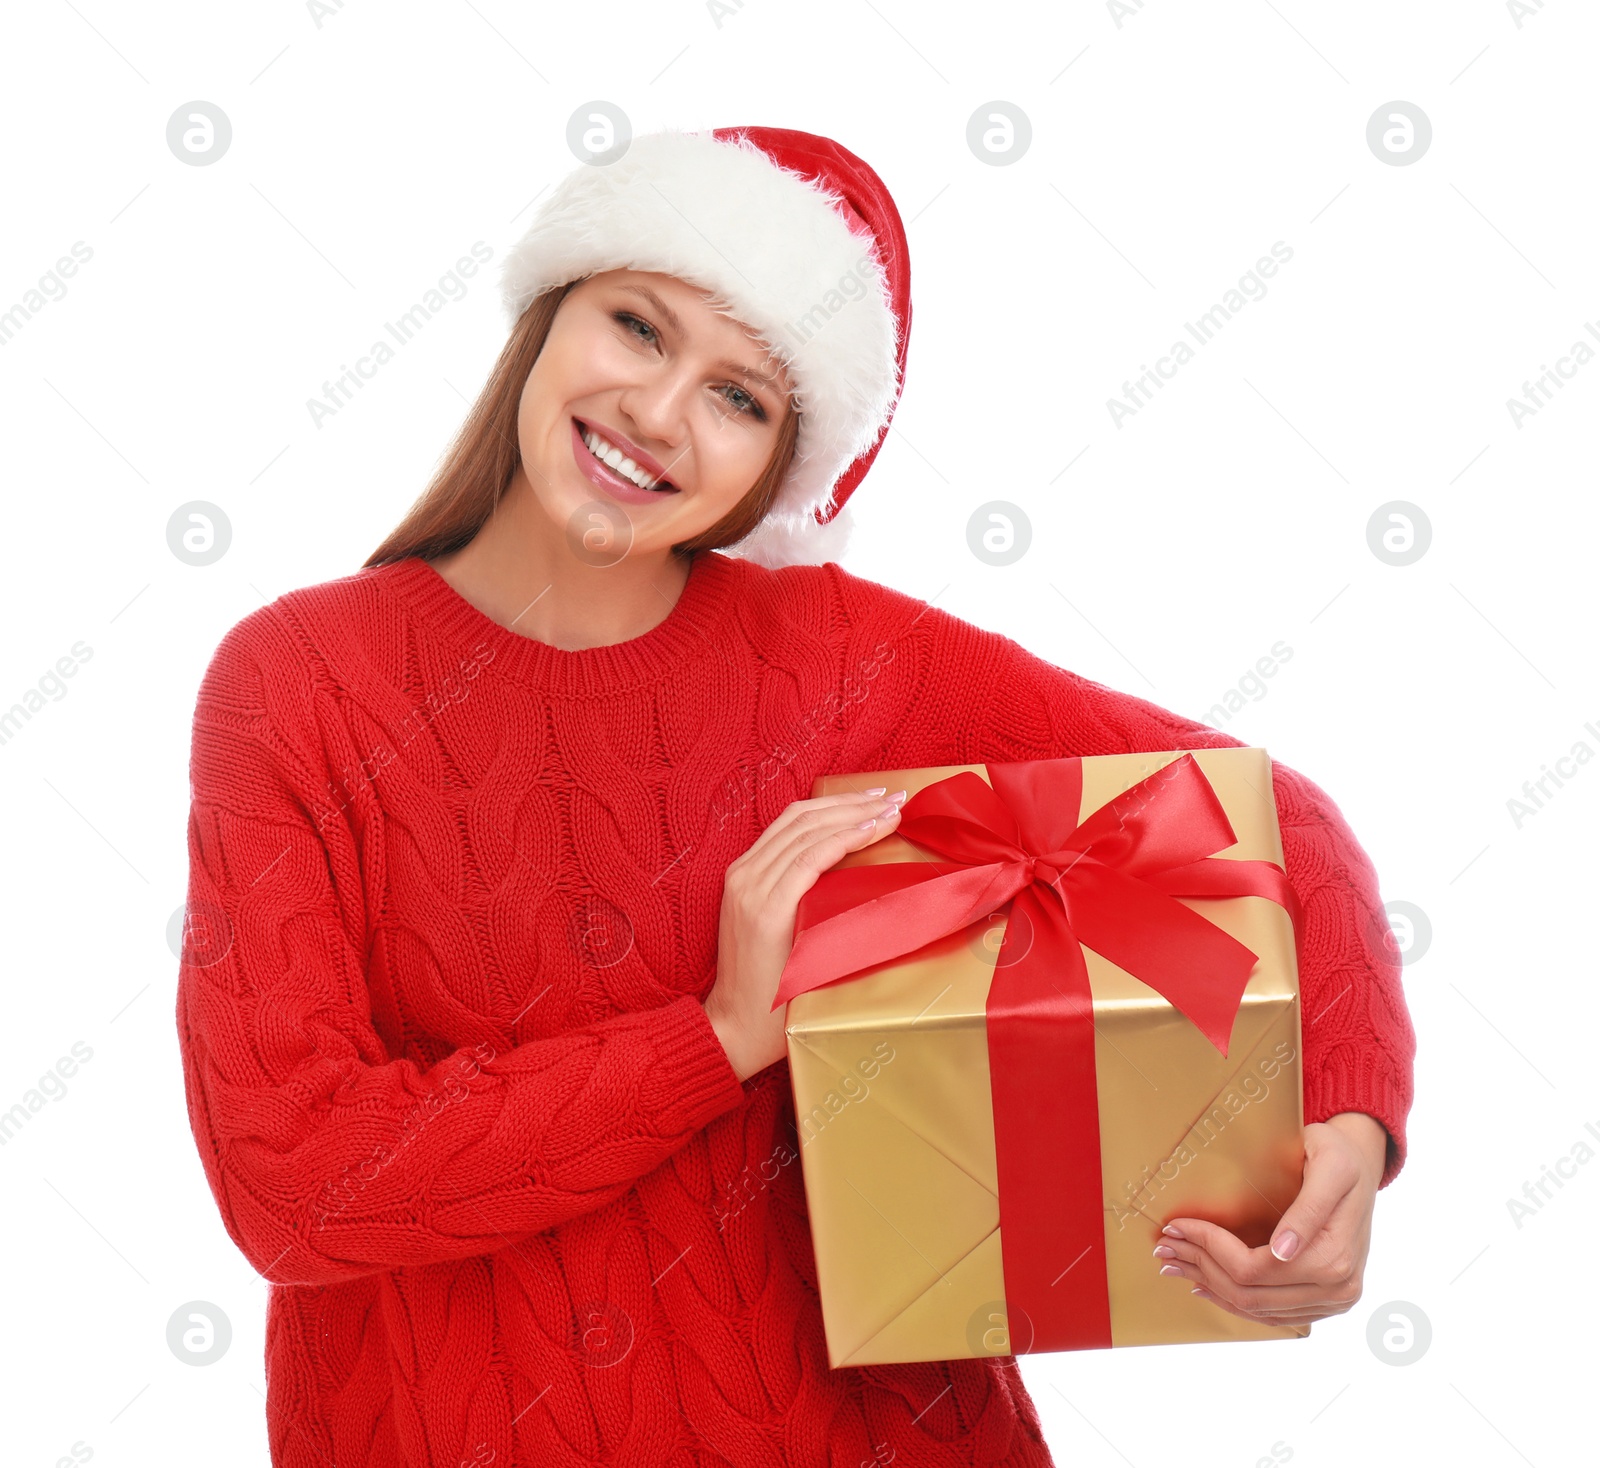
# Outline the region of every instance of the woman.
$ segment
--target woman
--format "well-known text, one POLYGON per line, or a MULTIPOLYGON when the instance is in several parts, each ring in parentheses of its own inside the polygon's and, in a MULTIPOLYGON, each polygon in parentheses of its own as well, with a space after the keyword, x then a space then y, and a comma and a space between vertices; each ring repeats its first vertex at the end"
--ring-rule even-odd
MULTIPOLYGON (((190 1118, 227 1231, 270 1284, 268 1436, 278 1465, 1050 1463, 1013 1357, 828 1369, 775 993, 801 896, 822 869, 894 828, 900 791, 808 799, 819 774, 1239 742, 1036 659, 1016 643, 845 572, 835 561, 844 505, 882 443, 903 376, 910 307, 904 229, 882 182, 852 153, 808 134, 755 129, 639 138, 620 161, 581 169, 556 190, 504 269, 513 334, 436 481, 360 573, 280 597, 224 636, 198 694, 191 775, 189 924, 177 1006, 190 1118)), ((1402 1166, 1414 1044, 1370 862, 1319 787, 1280 765, 1274 773, 1287 870, 1304 908, 1306 1176, 1268 1254, 1201 1220, 1184 1220, 1157 1267, 1237 1313, 1287 1323, 1345 1311, 1358 1298, 1375 1194, 1402 1166)))

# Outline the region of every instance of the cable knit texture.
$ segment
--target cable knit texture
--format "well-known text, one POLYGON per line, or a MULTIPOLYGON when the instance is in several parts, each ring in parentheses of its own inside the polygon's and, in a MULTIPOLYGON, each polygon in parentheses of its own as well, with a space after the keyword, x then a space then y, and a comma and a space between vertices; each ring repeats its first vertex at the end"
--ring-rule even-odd
MULTIPOLYGON (((605 1464, 756 1468, 1050 1464, 1034 1407, 1011 1357, 828 1369, 786 1062, 739 1082, 706 1017, 725 869, 823 773, 1239 744, 1225 734, 1051 665, 1012 641, 830 564, 775 569, 703 552, 667 619, 640 637, 608 647, 564 651, 501 628, 415 557, 288 594, 242 619, 220 642, 197 695, 191 766, 189 940, 179 972, 177 1016, 190 1121, 228 1235, 269 1283, 266 1430, 280 1468, 561 1468, 605 1464)), ((1273 765, 1287 870, 1306 911, 1301 977, 1306 1121, 1362 1110, 1389 1131, 1386 1185, 1403 1162, 1415 1043, 1372 865, 1328 795, 1302 775, 1273 765)))

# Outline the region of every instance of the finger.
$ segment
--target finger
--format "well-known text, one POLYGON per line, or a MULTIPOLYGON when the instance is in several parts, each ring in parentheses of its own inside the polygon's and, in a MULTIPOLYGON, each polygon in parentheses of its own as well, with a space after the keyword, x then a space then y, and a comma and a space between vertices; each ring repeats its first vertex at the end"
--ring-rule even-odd
POLYGON ((815 823, 816 813, 844 808, 861 810, 858 819, 863 819, 886 802, 887 795, 869 795, 863 790, 852 790, 790 803, 757 837, 750 847, 734 864, 760 868, 765 865, 773 850, 789 839, 796 828, 815 823))
POLYGON ((1238 1310, 1249 1313, 1280 1313, 1329 1306, 1328 1286, 1319 1282, 1255 1287, 1241 1285, 1217 1268, 1212 1260, 1191 1264, 1170 1260, 1165 1267, 1179 1269, 1179 1274, 1165 1276, 1176 1284, 1181 1280, 1204 1290, 1238 1310))
POLYGON ((799 818, 812 811, 823 810, 845 805, 883 803, 889 792, 876 796, 868 794, 865 787, 836 792, 830 795, 808 798, 790 802, 756 838, 746 854, 759 850, 774 839, 781 839, 799 818))
POLYGON ((1355 1302, 1325 1301, 1316 1305, 1294 1310, 1262 1310, 1255 1312, 1265 1323, 1279 1324, 1297 1324, 1348 1312, 1355 1302))
MULTIPOLYGON (((1154 1256, 1168 1263, 1190 1266, 1189 1272, 1198 1278, 1203 1268, 1214 1277, 1227 1277, 1242 1288, 1248 1283, 1234 1275, 1196 1243, 1165 1236, 1154 1252, 1154 1256)), ((1301 1257, 1286 1264, 1276 1261, 1278 1267, 1272 1271, 1271 1286, 1316 1285, 1320 1276, 1301 1257)))
POLYGON ((1163 1229, 1163 1243, 1177 1251, 1183 1245, 1197 1246, 1224 1278, 1239 1286, 1275 1284, 1300 1273, 1299 1269, 1287 1272, 1287 1265, 1275 1257, 1266 1246, 1252 1249, 1225 1228, 1205 1220, 1183 1217, 1170 1221, 1163 1229))
POLYGON ((771 874, 771 885, 766 898, 774 910, 789 914, 796 912, 801 898, 816 882, 822 873, 832 867, 848 852, 870 845, 894 829, 898 822, 898 811, 892 810, 878 817, 866 828, 854 821, 831 828, 823 828, 798 834, 784 849, 771 874))
POLYGON ((1259 1324, 1290 1326, 1301 1325, 1311 1325, 1326 1317, 1327 1311, 1307 1311, 1294 1318, 1280 1317, 1263 1318, 1232 1306, 1214 1297, 1204 1297, 1207 1303, 1225 1312, 1259 1324))
POLYGON ((887 797, 856 797, 807 810, 797 811, 781 830, 775 822, 771 838, 757 855, 753 852, 748 875, 759 891, 771 895, 786 874, 792 871, 800 854, 820 842, 833 842, 837 849, 831 860, 817 869, 818 873, 849 850, 878 840, 898 819, 898 806, 891 810, 887 797), (866 829, 859 829, 867 819, 876 819, 876 824, 866 829))
POLYGON ((848 852, 873 843, 898 823, 898 812, 885 809, 887 802, 881 798, 835 811, 815 813, 796 822, 785 836, 771 845, 750 875, 763 902, 798 902, 801 893, 814 884, 816 877, 848 852), (798 872, 810 878, 797 887, 794 880, 798 872))
POLYGON ((1350 1303, 1329 1299, 1327 1284, 1287 1284, 1257 1287, 1239 1286, 1222 1275, 1209 1275, 1196 1271, 1180 1276, 1168 1276, 1174 1284, 1187 1283, 1191 1289, 1200 1289, 1239 1311, 1259 1319, 1283 1319, 1311 1309, 1325 1314, 1335 1310, 1349 1310, 1350 1303))
POLYGON ((1331 1307, 1264 1318, 1263 1323, 1267 1324, 1289 1326, 1309 1325, 1349 1310, 1349 1305, 1339 1305, 1331 1307))
POLYGON ((1211 1296, 1197 1296, 1242 1318, 1253 1320, 1260 1324, 1289 1327, 1313 1324, 1349 1309, 1349 1305, 1332 1303, 1292 1312, 1251 1312, 1231 1307, 1211 1296))

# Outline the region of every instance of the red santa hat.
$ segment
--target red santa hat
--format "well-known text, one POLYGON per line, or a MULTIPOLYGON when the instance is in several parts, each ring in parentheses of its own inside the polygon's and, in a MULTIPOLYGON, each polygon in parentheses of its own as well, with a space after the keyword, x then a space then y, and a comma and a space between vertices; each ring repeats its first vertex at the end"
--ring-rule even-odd
POLYGON ((633 138, 619 160, 582 165, 559 183, 501 266, 501 289, 512 323, 546 289, 602 271, 624 268, 668 273, 710 292, 714 303, 760 335, 787 365, 802 416, 793 463, 762 524, 726 552, 771 567, 838 560, 853 528, 846 503, 880 448, 901 392, 911 318, 907 240, 898 211, 884 183, 865 162, 831 139, 796 130, 746 127, 693 132, 670 130, 633 138))

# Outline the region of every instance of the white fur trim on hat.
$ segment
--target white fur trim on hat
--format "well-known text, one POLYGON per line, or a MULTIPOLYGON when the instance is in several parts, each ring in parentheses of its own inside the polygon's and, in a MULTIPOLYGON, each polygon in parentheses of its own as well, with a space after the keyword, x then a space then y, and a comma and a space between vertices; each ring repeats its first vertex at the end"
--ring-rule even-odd
POLYGON ((742 134, 721 141, 706 133, 668 131, 636 137, 616 163, 583 165, 562 179, 500 268, 503 300, 513 324, 538 295, 554 286, 607 270, 624 268, 672 274, 710 293, 713 304, 756 332, 787 363, 802 418, 792 465, 771 510, 756 531, 728 551, 771 566, 837 559, 849 536, 848 501, 825 527, 817 525, 812 511, 827 508, 837 478, 877 439, 894 405, 897 386, 897 325, 886 278, 873 256, 871 235, 856 233, 834 206, 838 195, 780 165, 742 134))

